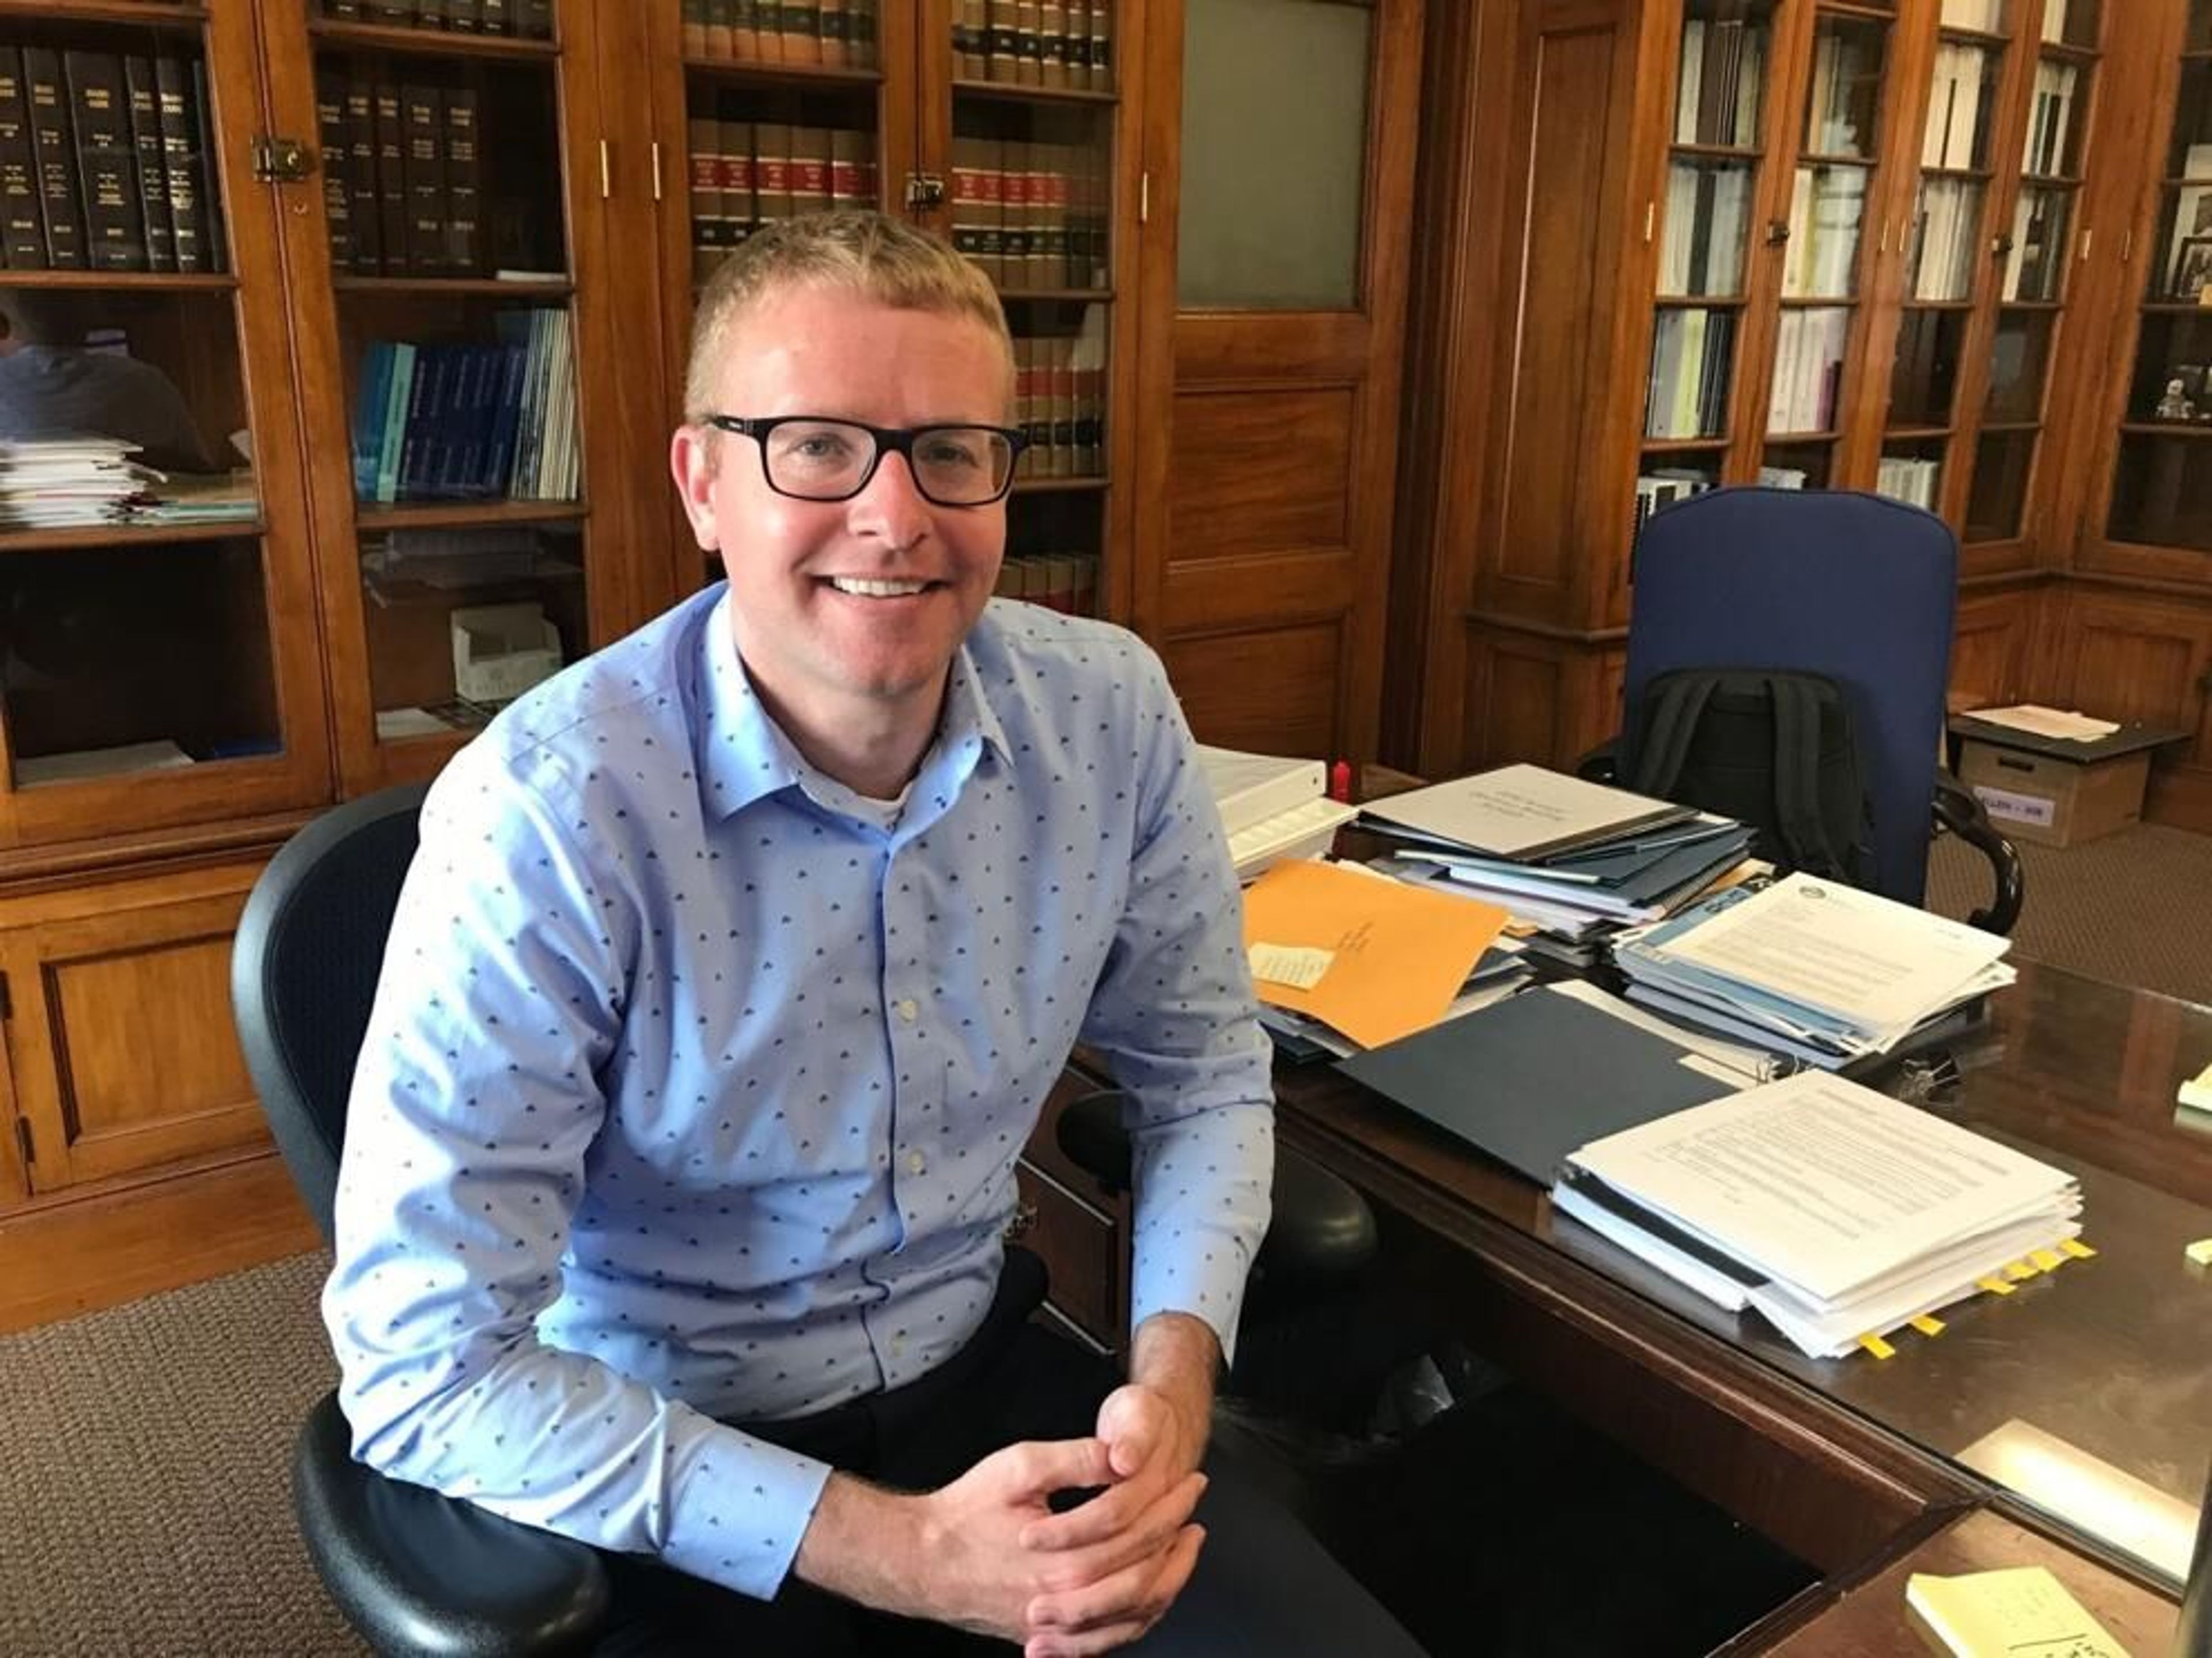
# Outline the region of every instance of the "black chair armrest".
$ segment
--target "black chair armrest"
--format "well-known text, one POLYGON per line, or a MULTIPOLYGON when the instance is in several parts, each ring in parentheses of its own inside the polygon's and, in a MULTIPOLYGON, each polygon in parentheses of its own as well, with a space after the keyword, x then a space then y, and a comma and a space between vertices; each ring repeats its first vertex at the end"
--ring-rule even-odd
POLYGON ((555 1658, 590 1652, 608 1611, 610 1588, 599 1556, 585 1544, 504 1519, 477 1505, 383 1475, 353 1460, 349 1430, 334 1393, 321 1399, 303 1425, 294 1451, 294 1496, 301 1532, 325 1588, 354 1627, 382 1654, 424 1658, 555 1658))
POLYGON ((1618 780, 1620 740, 1617 736, 1585 754, 1575 763, 1574 774, 1581 780, 1609 786, 1615 785, 1618 780))
POLYGON ((1989 932, 2008 936, 2018 919, 2024 900, 2024 871, 2016 848, 1993 826, 1981 801, 1949 771, 1937 770, 1933 809, 1937 823, 1981 851, 1990 861, 1996 892, 1990 907, 1970 914, 1967 924, 1989 932))
MULTIPOLYGON (((1278 1146, 1272 1189, 1273 1219, 1254 1268, 1255 1292, 1264 1284, 1269 1295, 1301 1294, 1348 1283, 1367 1267, 1378 1245, 1373 1212, 1357 1189, 1296 1151, 1278 1146)), ((1131 1145, 1121 1114, 1122 1096, 1117 1090, 1104 1090, 1078 1097, 1060 1114, 1055 1129, 1062 1152, 1110 1193, 1129 1190, 1133 1176, 1131 1145)))

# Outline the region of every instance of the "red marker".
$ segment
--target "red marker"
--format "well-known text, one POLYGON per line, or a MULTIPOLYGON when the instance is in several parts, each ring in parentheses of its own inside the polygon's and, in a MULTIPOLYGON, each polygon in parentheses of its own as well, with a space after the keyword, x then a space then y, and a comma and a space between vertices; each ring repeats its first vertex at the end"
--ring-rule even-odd
POLYGON ((1352 800, 1352 768, 1349 761, 1339 760, 1332 765, 1328 793, 1331 799, 1340 803, 1350 804, 1352 800))

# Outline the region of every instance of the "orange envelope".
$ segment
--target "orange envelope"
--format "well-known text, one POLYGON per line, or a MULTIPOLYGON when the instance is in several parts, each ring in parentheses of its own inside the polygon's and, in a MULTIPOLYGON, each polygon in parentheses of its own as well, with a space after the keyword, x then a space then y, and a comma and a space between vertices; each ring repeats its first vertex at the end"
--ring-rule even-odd
POLYGON ((1297 859, 1274 865, 1244 892, 1244 939, 1248 952, 1256 944, 1333 950, 1334 959, 1310 989, 1255 980, 1260 999, 1314 1017, 1363 1046, 1373 1048, 1425 1028, 1441 1018, 1484 951, 1494 941, 1509 916, 1498 906, 1415 887, 1354 867, 1297 859))

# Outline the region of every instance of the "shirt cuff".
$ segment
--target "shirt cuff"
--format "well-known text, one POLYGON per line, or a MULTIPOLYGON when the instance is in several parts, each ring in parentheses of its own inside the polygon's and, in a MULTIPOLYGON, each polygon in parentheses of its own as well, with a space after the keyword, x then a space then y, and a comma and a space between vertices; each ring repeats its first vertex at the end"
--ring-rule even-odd
POLYGON ((678 1493, 659 1559, 676 1569, 763 1600, 775 1597, 786 1578, 833 1468, 824 1462, 783 1449, 756 1436, 702 1419, 702 1430, 675 1454, 671 1488, 678 1493))

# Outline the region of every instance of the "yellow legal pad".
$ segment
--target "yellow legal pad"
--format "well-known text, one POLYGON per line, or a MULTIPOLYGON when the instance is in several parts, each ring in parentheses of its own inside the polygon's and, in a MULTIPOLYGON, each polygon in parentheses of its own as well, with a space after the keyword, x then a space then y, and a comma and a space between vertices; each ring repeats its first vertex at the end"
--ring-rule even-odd
POLYGON ((1942 1649, 1962 1658, 2130 1658, 2126 1650, 2106 1632, 2046 1568, 2027 1566, 1949 1576, 1913 1573, 1907 1581, 1906 1606, 1915 1623, 1942 1649))
POLYGON ((1244 944, 1331 951, 1329 966, 1310 989, 1262 980, 1255 984, 1260 999, 1312 1016, 1364 1047, 1374 1048, 1435 1024, 1460 992, 1474 965, 1506 923, 1508 913, 1496 906, 1440 892, 1430 892, 1366 871, 1299 859, 1276 865, 1244 892, 1244 944))

